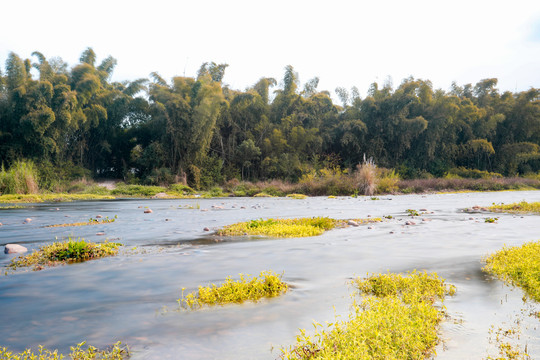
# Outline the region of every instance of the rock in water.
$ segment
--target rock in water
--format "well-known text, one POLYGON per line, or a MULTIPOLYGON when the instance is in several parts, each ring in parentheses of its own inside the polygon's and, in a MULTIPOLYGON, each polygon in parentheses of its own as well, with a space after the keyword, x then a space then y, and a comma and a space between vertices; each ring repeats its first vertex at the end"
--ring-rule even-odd
POLYGON ((6 244, 5 247, 4 252, 5 254, 9 254, 22 253, 27 252, 27 248, 23 246, 16 244, 6 244))
POLYGON ((154 212, 150 209, 146 209, 145 208, 144 213, 151 213, 154 212))

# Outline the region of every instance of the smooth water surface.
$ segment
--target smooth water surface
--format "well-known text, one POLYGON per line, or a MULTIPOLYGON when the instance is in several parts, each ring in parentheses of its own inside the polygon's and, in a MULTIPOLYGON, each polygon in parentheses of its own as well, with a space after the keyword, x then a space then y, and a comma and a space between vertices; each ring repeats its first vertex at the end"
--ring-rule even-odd
MULTIPOLYGON (((0 277, 0 345, 17 352, 40 345, 66 353, 71 346, 83 341, 98 347, 105 347, 118 341, 129 345, 135 359, 278 359, 280 347, 293 344, 301 327, 313 331, 312 321, 322 323, 347 316, 353 290, 349 284, 351 277, 382 272, 406 272, 414 269, 434 271, 458 288, 457 294, 444 302, 450 317, 442 326, 441 335, 444 341, 437 349, 437 359, 481 359, 496 354, 495 344, 490 343, 490 327, 511 328, 518 321, 522 332, 519 342, 535 358, 540 358, 540 341, 535 334, 540 321, 527 315, 539 306, 522 302, 522 291, 506 286, 482 272, 482 257, 507 245, 517 245, 540 238, 540 217, 536 215, 465 213, 463 209, 474 205, 487 206, 495 202, 540 201, 540 191, 382 196, 376 200, 366 197, 333 199, 320 197, 297 200, 285 198, 238 198, 171 200, 124 200, 33 205, 23 209, 0 209, 0 245, 19 243, 33 250, 58 238, 79 237, 94 241, 113 239, 126 245, 121 256, 36 271, 21 271, 0 277), (293 288, 284 296, 255 303, 208 308, 190 312, 177 310, 182 287, 187 292, 241 273, 257 275, 263 270, 279 272, 293 288), (391 214, 393 219, 378 224, 332 230, 318 237, 283 239, 255 237, 221 238, 213 235, 213 231, 227 224, 259 218, 328 216, 334 218, 380 217, 391 214), (48 229, 46 225, 86 221, 97 215, 119 218, 113 224, 48 229), (413 219, 416 225, 407 226, 407 209, 425 209, 427 213, 413 219), (497 224, 484 223, 486 217, 499 217, 497 224), (154 211, 145 215, 145 207, 154 211)), ((0 253, 0 267, 4 267, 14 256, 0 253)))

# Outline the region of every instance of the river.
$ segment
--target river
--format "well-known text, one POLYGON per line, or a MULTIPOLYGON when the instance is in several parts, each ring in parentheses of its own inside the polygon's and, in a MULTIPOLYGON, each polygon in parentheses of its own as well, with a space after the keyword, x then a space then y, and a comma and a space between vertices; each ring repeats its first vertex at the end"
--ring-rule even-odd
MULTIPOLYGON (((113 239, 126 245, 119 256, 35 271, 19 271, 0 278, 0 345, 16 352, 39 345, 69 353, 69 347, 84 341, 98 347, 105 347, 119 341, 130 346, 133 359, 278 359, 280 346, 293 345, 301 327, 313 332, 313 320, 321 323, 347 317, 353 291, 349 283, 351 278, 379 272, 407 272, 415 269, 435 272, 457 287, 457 294, 444 302, 449 318, 441 328, 442 343, 437 349, 437 359, 481 359, 498 352, 490 339, 490 328, 520 327, 520 343, 535 358, 540 358, 540 341, 535 331, 540 321, 527 315, 529 311, 539 311, 537 304, 523 303, 521 290, 509 287, 481 271, 483 257, 505 245, 517 245, 540 238, 540 217, 532 215, 465 213, 463 208, 521 201, 540 201, 540 191, 503 192, 332 198, 316 197, 299 200, 284 198, 241 198, 154 200, 124 200, 34 204, 21 209, 0 209, 0 245, 18 243, 32 250, 52 241, 69 237, 98 241, 113 239), (236 277, 239 273, 257 275, 265 269, 280 273, 292 289, 283 296, 254 303, 207 308, 196 311, 179 311, 177 301, 184 287, 188 293, 201 285, 221 282, 228 276, 236 277), (344 219, 389 216, 393 218, 377 224, 331 230, 318 237, 279 239, 256 237, 219 238, 212 232, 227 224, 259 218, 325 216, 344 219), (91 226, 51 228, 46 225, 86 221, 97 216, 119 217, 114 223, 91 226), (406 209, 424 210, 422 215, 411 219, 406 209), (485 223, 486 217, 499 217, 497 223, 485 223), (152 208, 152 213, 144 213, 145 208, 152 208), (416 225, 404 225, 412 219, 416 225)), ((1 252, 0 267, 6 266, 13 257, 1 252)))

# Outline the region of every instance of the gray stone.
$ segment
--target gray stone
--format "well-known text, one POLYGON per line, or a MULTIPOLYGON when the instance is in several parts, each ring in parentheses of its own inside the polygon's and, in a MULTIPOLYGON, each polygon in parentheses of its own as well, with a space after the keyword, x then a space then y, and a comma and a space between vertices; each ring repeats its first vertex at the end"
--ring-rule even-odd
POLYGON ((349 220, 347 223, 348 225, 357 227, 358 226, 359 226, 357 222, 353 220, 349 220))
POLYGON ((23 246, 16 244, 6 244, 5 247, 4 252, 5 254, 9 254, 22 253, 27 252, 27 248, 23 246))

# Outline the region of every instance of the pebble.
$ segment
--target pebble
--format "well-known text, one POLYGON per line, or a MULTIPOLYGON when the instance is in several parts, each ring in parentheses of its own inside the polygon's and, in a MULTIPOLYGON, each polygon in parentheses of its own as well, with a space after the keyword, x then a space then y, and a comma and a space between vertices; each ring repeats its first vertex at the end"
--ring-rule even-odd
POLYGON ((469 220, 476 220, 472 217, 470 217, 469 220))
POLYGON ((418 210, 422 212, 427 212, 428 210, 424 208, 418 210))
POLYGON ((209 231, 211 230, 207 227, 206 227, 202 230, 205 231, 209 231))
POLYGON ((96 219, 102 218, 102 215, 96 215, 96 219))
POLYGON ((372 226, 368 226, 367 229, 373 229, 373 227, 372 226))
POLYGON ((0 222, 0 226, 3 226, 2 222, 1 224, 0 222))
POLYGON ((101 236, 105 235, 105 232, 97 232, 96 235, 101 236))
POLYGON ((27 248, 23 246, 16 244, 6 244, 5 247, 4 252, 5 254, 9 254, 22 253, 27 252, 27 248))
POLYGON ((144 213, 151 213, 154 212, 150 209, 146 209, 145 208, 144 213))

